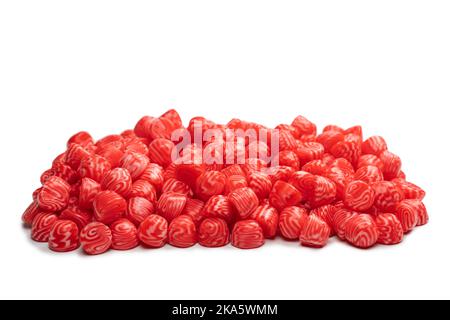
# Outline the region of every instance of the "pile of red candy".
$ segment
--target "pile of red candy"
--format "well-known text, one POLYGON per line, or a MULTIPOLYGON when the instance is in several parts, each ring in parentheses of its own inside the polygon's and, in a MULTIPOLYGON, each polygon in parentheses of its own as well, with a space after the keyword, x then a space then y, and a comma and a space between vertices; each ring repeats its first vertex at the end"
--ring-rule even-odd
MULTIPOLYGON (((214 164, 173 162, 171 155, 176 145, 171 139, 173 131, 184 127, 176 110, 170 110, 158 118, 144 117, 130 130, 95 141, 87 132, 79 132, 69 139, 66 151, 54 160, 51 168, 41 175, 42 186, 33 193, 33 201, 22 216, 23 223, 31 228, 31 239, 40 242, 47 242, 50 249, 57 252, 67 252, 81 247, 88 254, 101 254, 111 249, 126 250, 140 246, 158 248, 168 244, 182 248, 191 247, 197 243, 205 247, 221 247, 229 243, 238 248, 247 249, 261 247, 266 240, 280 236, 287 240, 296 240, 305 246, 321 248, 326 245, 330 237, 335 236, 358 248, 368 248, 378 244, 390 245, 400 243, 407 232, 428 222, 427 210, 422 202, 426 192, 408 181, 402 171, 400 158, 389 151, 383 137, 374 136, 364 140, 360 125, 345 130, 335 125, 326 126, 318 136, 314 124, 300 115, 290 124, 278 125, 280 151, 277 155, 278 164, 270 171, 260 170, 271 165, 259 159, 247 158, 244 164, 214 164)), ((187 132, 193 132, 195 123, 200 123, 202 129, 262 129, 261 125, 234 119, 226 125, 220 125, 201 117, 195 117, 188 123, 187 132)), ((184 150, 195 155, 203 152, 216 141, 190 145, 184 150)), ((239 151, 246 155, 256 145, 248 143, 239 151)))

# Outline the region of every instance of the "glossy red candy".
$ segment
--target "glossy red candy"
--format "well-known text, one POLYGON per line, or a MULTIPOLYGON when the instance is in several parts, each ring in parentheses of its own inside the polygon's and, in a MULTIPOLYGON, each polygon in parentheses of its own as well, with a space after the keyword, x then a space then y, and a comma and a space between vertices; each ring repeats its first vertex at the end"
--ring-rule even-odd
POLYGON ((96 220, 103 223, 108 225, 121 218, 125 214, 127 207, 127 203, 125 199, 115 192, 107 190, 99 192, 95 198, 93 203, 94 211, 94 216, 96 220))
POLYGON ((201 222, 198 231, 198 238, 199 244, 205 247, 221 247, 227 245, 229 241, 230 236, 228 226, 225 220, 218 218, 207 218, 201 222))
POLYGON ((37 202, 40 208, 45 211, 54 212, 64 209, 68 205, 69 201, 70 191, 70 185, 65 181, 59 177, 53 176, 47 180, 42 189, 37 196, 37 202))
POLYGON ((197 199, 187 198, 186 204, 183 210, 182 214, 190 216, 196 225, 197 225, 201 222, 204 217, 204 213, 203 209, 205 205, 206 204, 202 201, 197 199))
POLYGON ((273 186, 269 197, 269 201, 272 206, 279 211, 283 211, 282 210, 287 207, 292 206, 299 204, 302 199, 302 193, 291 184, 280 180, 276 182, 273 186))
POLYGON ((79 230, 83 229, 92 219, 92 213, 88 211, 83 210, 76 206, 70 206, 61 212, 59 218, 63 220, 69 220, 75 222, 77 225, 79 230))
POLYGON ((127 197, 131 190, 132 186, 132 179, 130 174, 127 169, 121 168, 115 168, 110 171, 103 179, 102 184, 102 188, 105 190, 109 190, 114 191, 124 197, 127 197))
POLYGON ((250 218, 258 222, 263 230, 265 238, 270 239, 275 237, 277 232, 279 221, 279 216, 277 210, 269 205, 261 205, 254 210, 250 216, 250 218))
POLYGON ((161 195, 158 201, 157 206, 157 213, 162 216, 170 223, 174 219, 178 217, 183 211, 186 204, 187 198, 185 195, 177 193, 169 192, 161 195))
POLYGON ((79 231, 77 226, 75 222, 68 220, 59 220, 54 223, 50 232, 48 243, 49 248, 53 251, 58 252, 66 252, 76 250, 79 246, 79 231))
POLYGON ((363 154, 369 154, 378 155, 387 150, 387 145, 385 139, 380 136, 372 136, 363 142, 362 146, 362 150, 363 154))
POLYGON ((101 191, 101 185, 97 182, 89 178, 83 178, 80 185, 79 192, 79 204, 80 208, 87 209, 92 209, 93 207, 93 202, 98 193, 101 191))
POLYGON ((122 158, 120 164, 122 168, 126 169, 129 173, 132 179, 135 180, 139 178, 144 172, 150 162, 149 158, 145 155, 135 152, 127 152, 122 158))
POLYGON ((196 182, 196 196, 202 200, 207 201, 211 196, 223 194, 226 182, 226 176, 222 173, 218 171, 208 171, 199 176, 196 182))
POLYGON ((145 198, 141 197, 134 197, 129 199, 125 216, 129 220, 137 226, 139 226, 149 215, 153 214, 155 208, 152 202, 145 198))
POLYGON ((109 250, 112 244, 112 235, 111 231, 109 227, 99 222, 91 222, 82 229, 80 233, 80 243, 82 248, 87 254, 92 255, 96 255, 104 253, 109 250))
POLYGON ((286 208, 280 213, 279 220, 279 229, 283 237, 290 240, 298 239, 301 231, 303 228, 308 218, 308 213, 306 209, 298 207, 292 206, 286 208))
POLYGON ((127 219, 122 218, 118 220, 111 224, 110 228, 112 233, 112 248, 116 250, 129 250, 134 248, 138 246, 139 242, 137 234, 137 229, 135 225, 127 219))
POLYGON ((386 181, 375 182, 371 185, 375 193, 374 206, 379 210, 383 212, 394 212, 396 208, 398 203, 403 200, 404 196, 402 191, 397 186, 394 182, 386 181))
POLYGON ((403 228, 403 231, 406 233, 412 230, 416 226, 419 221, 419 213, 422 209, 422 204, 420 200, 408 199, 402 201, 398 204, 396 208, 395 213, 403 228))
POLYGON ((23 222, 25 226, 30 227, 35 217, 40 211, 38 204, 36 201, 33 201, 27 208, 24 212, 22 216, 22 222, 23 222))
POLYGON ((170 224, 168 230, 168 242, 173 246, 181 248, 187 248, 192 246, 197 243, 197 232, 195 224, 191 217, 186 215, 182 215, 174 219, 170 224))
POLYGON ((49 238, 50 232, 54 224, 58 219, 57 215, 50 213, 43 213, 41 212, 36 215, 32 223, 31 232, 31 237, 34 241, 41 242, 47 242, 49 238))
POLYGON ((210 198, 206 203, 203 209, 203 216, 210 218, 220 218, 224 220, 229 224, 235 219, 235 210, 232 203, 228 197, 222 195, 218 195, 210 198))
POLYGON ((376 244, 378 240, 379 235, 377 225, 371 216, 367 214, 357 214, 347 222, 345 226, 345 237, 348 242, 356 247, 361 248, 368 248, 376 244))
POLYGON ((146 246, 153 248, 159 248, 165 245, 167 240, 168 232, 168 224, 167 220, 162 217, 158 215, 152 214, 145 219, 140 225, 138 229, 138 237, 141 242, 146 246))
POLYGON ((253 220, 243 220, 237 222, 234 226, 232 233, 231 240, 232 245, 238 248, 243 249, 252 249, 260 247, 264 245, 265 241, 263 231, 259 224, 253 220))
POLYGON ((83 158, 78 169, 78 173, 81 178, 90 178, 100 184, 104 177, 111 169, 111 164, 104 158, 98 155, 90 155, 90 156, 83 158))
POLYGON ((330 236, 331 229, 328 224, 319 217, 315 215, 310 215, 307 219, 304 226, 301 230, 299 238, 300 242, 303 246, 307 246, 319 248, 324 247, 327 243, 330 236))
POLYGON ((378 243, 387 245, 391 245, 400 243, 403 239, 404 234, 402 225, 395 215, 390 213, 384 213, 378 215, 375 220, 377 227, 379 236, 378 239, 378 243))
POLYGON ((237 189, 231 192, 228 196, 229 201, 230 201, 236 210, 237 216, 240 219, 245 219, 249 217, 252 212, 259 204, 259 200, 257 196, 253 190, 248 187, 237 189))
POLYGON ((344 195, 344 202, 346 206, 352 210, 359 211, 361 212, 367 210, 372 207, 375 197, 375 193, 371 186, 367 183, 358 179, 347 184, 344 195))

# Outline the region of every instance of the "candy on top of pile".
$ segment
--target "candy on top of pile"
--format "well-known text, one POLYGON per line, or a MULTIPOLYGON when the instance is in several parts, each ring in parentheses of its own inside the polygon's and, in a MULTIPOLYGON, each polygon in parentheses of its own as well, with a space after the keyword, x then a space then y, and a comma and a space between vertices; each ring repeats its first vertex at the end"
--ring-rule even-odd
POLYGON ((111 135, 95 141, 88 132, 80 132, 69 138, 66 151, 55 158, 50 169, 41 174, 41 186, 33 194, 33 200, 22 216, 23 223, 31 228, 31 239, 40 242, 47 242, 50 249, 57 252, 73 251, 80 246, 88 254, 102 254, 110 249, 127 250, 140 246, 158 248, 168 244, 182 249, 198 244, 205 247, 221 247, 230 243, 237 248, 248 249, 263 246, 265 241, 279 236, 288 241, 296 240, 305 246, 321 248, 334 236, 358 248, 368 248, 378 244, 391 245, 400 243, 405 235, 413 229, 428 222, 428 213, 422 201, 426 194, 422 189, 406 179, 400 158, 389 150, 385 140, 379 136, 363 138, 362 127, 355 126, 345 130, 335 125, 326 126, 318 135, 316 125, 300 115, 290 124, 280 124, 274 130, 255 123, 234 119, 223 126, 201 117, 193 118, 185 128, 176 110, 170 110, 158 118, 146 116, 139 120, 134 129, 111 135))

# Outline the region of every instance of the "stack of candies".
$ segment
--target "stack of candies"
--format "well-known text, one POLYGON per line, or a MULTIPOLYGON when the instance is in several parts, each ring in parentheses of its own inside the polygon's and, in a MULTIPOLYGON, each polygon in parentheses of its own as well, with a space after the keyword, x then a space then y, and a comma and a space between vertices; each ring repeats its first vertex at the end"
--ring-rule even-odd
MULTIPOLYGON (((203 129, 261 129, 265 126, 234 119, 226 125, 220 125, 201 117, 193 118, 185 129, 176 110, 170 110, 158 118, 144 116, 133 129, 117 135, 110 135, 95 142, 88 132, 79 132, 69 139, 66 150, 53 161, 51 168, 41 175, 41 186, 33 194, 33 200, 22 216, 23 223, 31 229, 31 238, 38 242, 47 242, 50 249, 57 252, 71 251, 81 247, 89 255, 102 254, 110 249, 129 250, 140 245, 150 248, 160 248, 167 244, 184 249, 198 243, 205 247, 220 247, 231 243, 236 248, 247 249, 263 246, 266 240, 280 236, 287 240, 296 240, 305 246, 321 248, 334 236, 358 248, 368 248, 378 244, 391 245, 400 243, 405 235, 414 228, 428 223, 427 211, 422 201, 426 193, 419 187, 408 181, 402 171, 400 158, 388 150, 385 140, 379 136, 372 136, 364 140, 361 127, 357 126, 345 129, 332 125, 327 126, 317 135, 316 125, 300 115, 290 124, 280 124, 275 128, 279 134, 279 151, 276 165, 269 170, 260 170, 271 165, 260 159, 246 157, 242 164, 183 162, 173 161, 172 152, 176 146, 171 133, 180 129, 193 133, 195 123, 203 129)), ((190 143, 182 151, 191 155, 201 154, 215 142, 190 143)), ((231 151, 248 155, 253 143, 244 143, 244 148, 231 151)), ((270 149, 270 145, 259 142, 256 147, 270 149)))

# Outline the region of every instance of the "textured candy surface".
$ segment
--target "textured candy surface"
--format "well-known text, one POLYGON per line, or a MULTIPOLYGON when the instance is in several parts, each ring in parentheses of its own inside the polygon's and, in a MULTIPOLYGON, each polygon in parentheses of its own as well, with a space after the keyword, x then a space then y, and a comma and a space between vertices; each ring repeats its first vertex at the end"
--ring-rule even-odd
POLYGON ((79 231, 77 225, 73 221, 67 220, 59 220, 54 223, 50 233, 48 244, 49 248, 53 251, 58 252, 66 252, 76 250, 79 246, 79 231))
POLYGON ((164 246, 167 240, 168 232, 168 224, 167 220, 162 217, 158 215, 152 214, 145 219, 140 225, 138 231, 138 237, 142 243, 149 247, 158 248, 164 246))
POLYGON ((403 239, 404 235, 403 228, 400 222, 394 214, 388 213, 380 214, 376 217, 376 223, 379 236, 378 239, 378 243, 387 245, 391 245, 400 243, 403 239))
POLYGON ((96 220, 105 224, 110 224, 123 216, 127 208, 127 204, 126 200, 119 195, 113 191, 102 191, 98 193, 94 200, 93 206, 94 208, 94 215, 96 220))
POLYGON ((265 241, 262 228, 260 226, 256 221, 252 220, 243 220, 237 222, 234 226, 232 234, 232 245, 238 248, 243 249, 252 249, 257 248, 264 245, 265 241))
POLYGON ((224 246, 229 243, 230 236, 228 226, 225 220, 218 218, 205 218, 200 225, 198 232, 198 240, 200 245, 207 247, 219 247, 224 246))
POLYGON ((112 233, 112 248, 116 250, 129 250, 138 246, 139 242, 137 234, 137 229, 135 225, 127 219, 122 218, 118 220, 111 224, 110 228, 112 233))
POLYGON ((315 215, 310 215, 307 220, 300 233, 299 239, 301 244, 305 246, 315 247, 319 248, 324 247, 327 243, 330 236, 331 229, 326 222, 319 217, 315 215))
POLYGON ((345 229, 345 237, 347 241, 356 247, 361 248, 369 248, 377 243, 379 234, 378 233, 377 225, 371 216, 367 214, 357 214, 349 220, 346 224, 345 229))
POLYGON ((292 121, 270 128, 260 124, 235 118, 224 125, 196 115, 185 125, 176 110, 172 109, 159 116, 143 116, 131 130, 122 130, 96 140, 86 131, 78 132, 68 139, 65 149, 58 154, 40 176, 40 183, 32 194, 32 202, 22 215, 23 226, 30 227, 31 236, 35 241, 47 242, 50 249, 60 252, 75 250, 79 245, 89 255, 102 254, 110 249, 127 250, 140 246, 158 249, 168 243, 176 247, 187 248, 199 242, 203 247, 220 247, 229 244, 238 248, 248 249, 262 246, 266 239, 281 237, 286 240, 297 240, 304 246, 320 248, 326 245, 329 237, 335 236, 358 248, 368 248, 376 244, 392 245, 400 243, 413 228, 427 224, 430 218, 423 202, 426 194, 422 188, 406 179, 401 158, 390 150, 384 138, 378 135, 365 138, 362 126, 356 125, 346 128, 331 124, 318 133, 316 125, 301 115, 292 121))
POLYGON ((301 231, 303 228, 308 218, 308 213, 306 209, 298 207, 293 206, 285 208, 280 214, 279 219, 279 228, 282 235, 285 239, 291 240, 298 239, 301 231))
POLYGON ((192 219, 192 218, 186 215, 182 215, 174 219, 170 224, 168 230, 168 242, 173 246, 181 248, 187 248, 192 246, 197 243, 197 232, 195 224, 192 219))
POLYGON ((80 241, 82 249, 89 255, 94 255, 101 254, 109 250, 112 244, 112 235, 111 231, 108 226, 102 223, 98 222, 92 222, 83 228, 80 233, 80 241))

